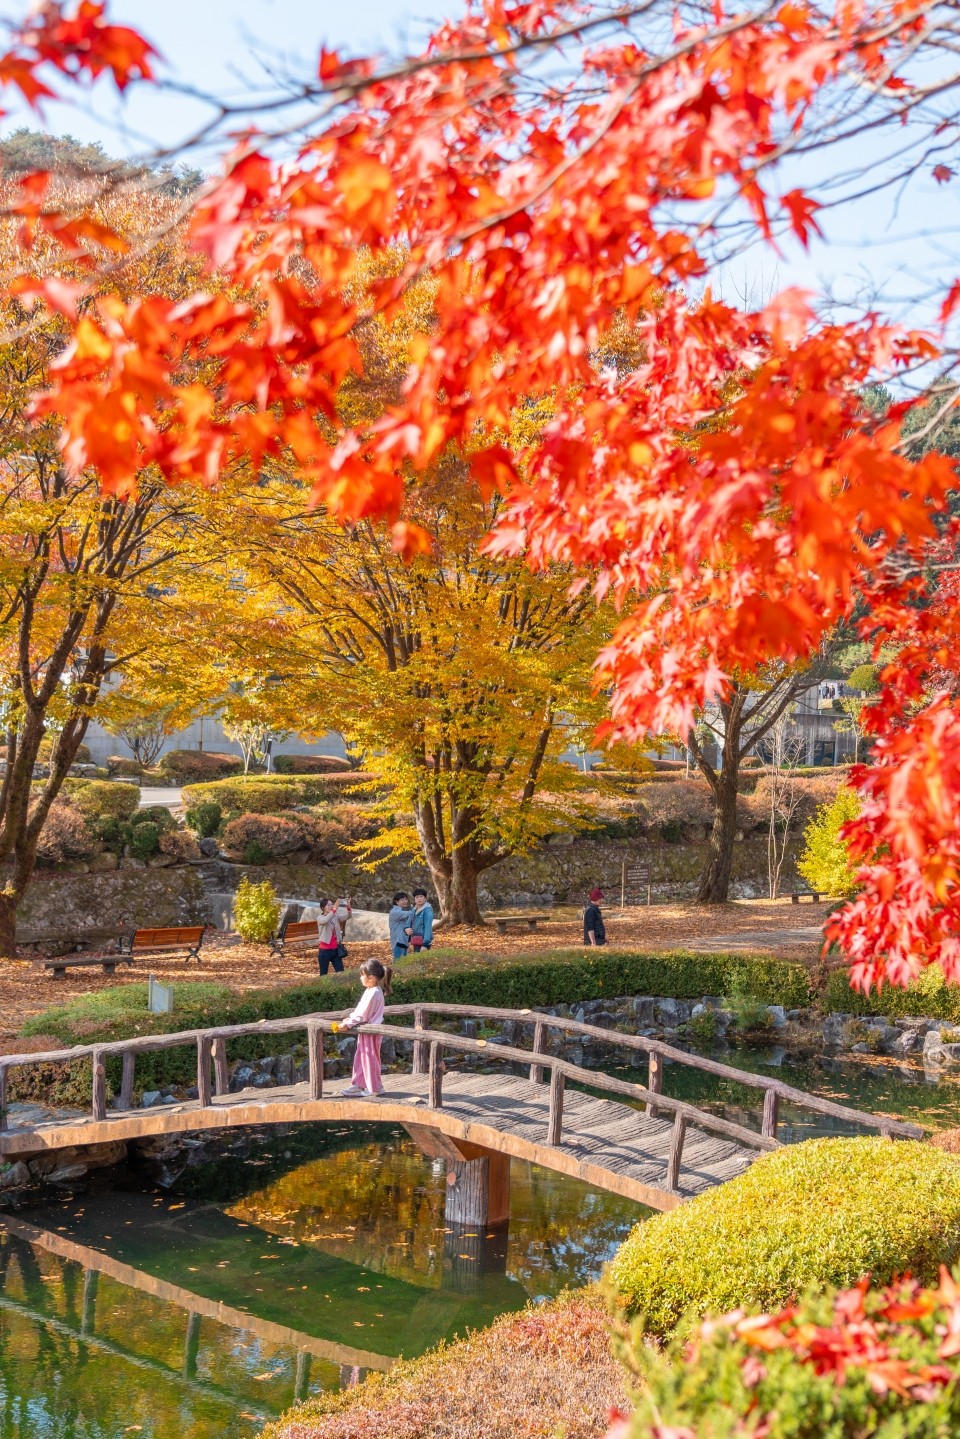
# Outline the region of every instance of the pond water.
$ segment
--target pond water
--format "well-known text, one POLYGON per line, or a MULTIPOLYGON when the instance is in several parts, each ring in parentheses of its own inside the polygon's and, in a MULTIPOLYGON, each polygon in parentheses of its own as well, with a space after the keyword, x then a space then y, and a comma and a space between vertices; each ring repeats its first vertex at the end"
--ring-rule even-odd
POLYGON ((386 1369, 396 1357, 417 1355, 444 1339, 489 1324, 496 1315, 594 1279, 632 1225, 647 1212, 633 1203, 514 1161, 509 1229, 451 1228, 444 1223, 445 1166, 423 1158, 407 1135, 389 1128, 303 1126, 280 1134, 231 1136, 221 1158, 187 1169, 172 1188, 160 1190, 130 1174, 69 1194, 51 1195, 9 1213, 0 1232, 0 1436, 4 1439, 112 1439, 125 1434, 154 1439, 249 1439, 266 1421, 309 1393, 356 1382, 371 1369, 386 1369))
MULTIPOLYGON (((595 1278, 630 1228, 648 1212, 637 1205, 517 1161, 512 1162, 510 1223, 507 1229, 452 1228, 444 1223, 445 1166, 424 1158, 403 1132, 387 1126, 303 1126, 280 1131, 226 1134, 213 1159, 202 1145, 172 1186, 159 1189, 144 1172, 122 1171, 71 1192, 51 1190, 0 1216, 0 1439, 249 1439, 272 1417, 313 1391, 336 1388, 526 1304, 595 1278)), ((960 1125, 960 1081, 891 1062, 798 1058, 774 1046, 713 1055, 841 1102, 939 1127, 960 1125)), ((761 1093, 672 1063, 665 1072, 666 1093, 758 1127, 761 1093)), ((790 1105, 782 1107, 781 1137, 788 1141, 856 1130, 790 1105)))

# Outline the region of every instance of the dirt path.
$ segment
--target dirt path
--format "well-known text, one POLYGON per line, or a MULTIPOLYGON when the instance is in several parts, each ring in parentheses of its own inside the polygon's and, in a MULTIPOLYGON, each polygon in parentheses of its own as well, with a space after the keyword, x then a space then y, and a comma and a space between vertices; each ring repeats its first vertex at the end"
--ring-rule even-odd
MULTIPOLYGON (((309 950, 279 958, 263 946, 247 945, 220 935, 209 938, 202 951, 202 966, 186 966, 182 959, 160 957, 143 966, 123 967, 109 978, 96 968, 73 970, 65 979, 53 980, 35 957, 0 963, 0 1040, 9 1041, 29 1018, 76 996, 145 979, 149 971, 168 984, 199 979, 226 985, 238 991, 304 983, 317 975, 316 958, 309 950)), ((740 948, 814 963, 820 951, 820 928, 830 913, 829 906, 794 906, 789 902, 737 901, 721 907, 702 907, 690 904, 656 905, 624 912, 605 911, 609 945, 614 947, 645 950, 688 949, 709 952, 740 948)), ((582 947, 582 926, 577 910, 557 908, 536 932, 524 931, 501 935, 493 928, 437 931, 436 946, 476 956, 503 957, 582 947)), ((387 943, 349 943, 349 966, 356 967, 371 955, 387 959, 387 943)))

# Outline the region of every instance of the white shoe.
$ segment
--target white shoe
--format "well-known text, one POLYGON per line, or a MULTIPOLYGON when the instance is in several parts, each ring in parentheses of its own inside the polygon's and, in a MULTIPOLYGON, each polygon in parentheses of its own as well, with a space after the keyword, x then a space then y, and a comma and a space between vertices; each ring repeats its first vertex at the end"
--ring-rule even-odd
POLYGON ((339 1092, 339 1097, 359 1097, 364 1095, 365 1091, 356 1085, 350 1084, 339 1092))
POLYGON ((362 1097, 369 1099, 378 1100, 382 1099, 384 1096, 384 1091, 377 1092, 366 1090, 360 1092, 362 1097))

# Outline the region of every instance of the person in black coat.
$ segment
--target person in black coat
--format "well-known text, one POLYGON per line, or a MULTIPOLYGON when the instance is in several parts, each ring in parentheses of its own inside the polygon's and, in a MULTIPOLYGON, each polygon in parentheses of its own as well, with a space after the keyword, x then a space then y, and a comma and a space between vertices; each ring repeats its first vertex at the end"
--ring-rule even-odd
POLYGON ((589 903, 584 912, 584 944, 588 946, 603 945, 607 942, 604 923, 599 903, 604 897, 603 890, 595 888, 589 893, 589 903))

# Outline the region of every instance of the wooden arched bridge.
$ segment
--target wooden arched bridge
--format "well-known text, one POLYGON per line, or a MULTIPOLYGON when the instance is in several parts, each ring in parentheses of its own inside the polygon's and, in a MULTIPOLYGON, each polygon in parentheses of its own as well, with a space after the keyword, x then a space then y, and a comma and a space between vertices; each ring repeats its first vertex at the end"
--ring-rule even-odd
POLYGON ((350 1031, 382 1034, 412 1044, 412 1071, 385 1074, 385 1094, 379 1099, 341 1097, 324 1079, 324 1045, 340 1015, 322 1014, 127 1039, 42 1053, 0 1056, 0 1159, 111 1141, 230 1127, 310 1121, 381 1121, 405 1126, 425 1153, 448 1161, 448 1218, 452 1221, 495 1223, 508 1217, 510 1157, 522 1158, 663 1211, 740 1173, 760 1154, 778 1147, 779 1106, 784 1101, 895 1138, 922 1138, 919 1127, 856 1110, 784 1084, 775 1078, 749 1073, 653 1040, 535 1011, 443 1004, 388 1006, 384 1024, 350 1031), (22 1127, 9 1122, 7 1095, 11 1070, 88 1059, 92 1070, 91 1111, 22 1127), (290 1036, 306 1032, 309 1078, 293 1086, 229 1092, 227 1042, 247 1037, 290 1036), (663 1080, 665 1060, 764 1091, 760 1130, 719 1117, 664 1093, 663 1080), (198 1098, 145 1109, 133 1107, 137 1055, 183 1046, 196 1049, 198 1098), (558 1033, 608 1047, 611 1069, 623 1064, 626 1051, 643 1056, 648 1067, 645 1086, 595 1067, 587 1069, 550 1051, 558 1033), (532 1038, 532 1048, 468 1037, 441 1026, 466 1019, 489 1025, 509 1023, 532 1038), (108 1108, 106 1063, 119 1058, 122 1081, 112 1107, 108 1108), (463 1070, 451 1067, 455 1056, 473 1056, 484 1067, 463 1070))

